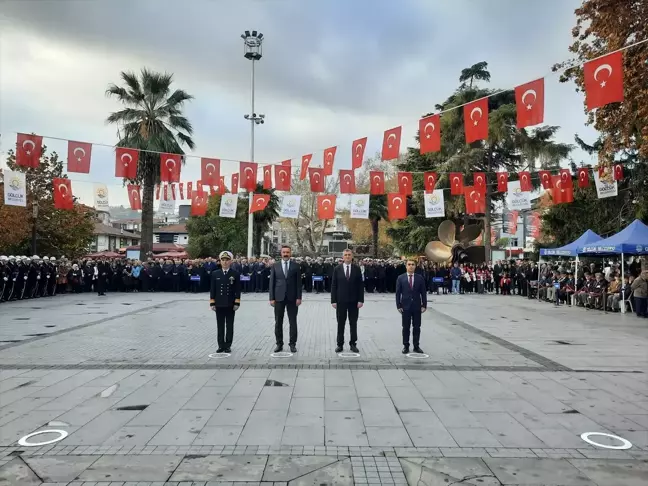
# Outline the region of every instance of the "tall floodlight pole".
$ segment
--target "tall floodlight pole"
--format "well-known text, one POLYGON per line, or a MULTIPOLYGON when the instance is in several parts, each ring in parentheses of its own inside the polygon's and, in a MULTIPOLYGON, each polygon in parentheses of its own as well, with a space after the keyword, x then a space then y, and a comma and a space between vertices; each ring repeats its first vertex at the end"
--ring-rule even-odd
MULTIPOLYGON (((251 92, 251 110, 249 114, 244 115, 244 118, 250 121, 251 125, 250 154, 250 161, 255 162, 255 125, 264 124, 265 115, 255 113, 255 62, 262 58, 262 48, 263 34, 255 30, 251 32, 247 30, 240 36, 244 41, 244 57, 252 61, 251 92)), ((247 252, 248 259, 253 256, 253 214, 248 210, 248 229, 247 252)), ((250 209, 252 204, 252 190, 248 190, 249 201, 250 209)))

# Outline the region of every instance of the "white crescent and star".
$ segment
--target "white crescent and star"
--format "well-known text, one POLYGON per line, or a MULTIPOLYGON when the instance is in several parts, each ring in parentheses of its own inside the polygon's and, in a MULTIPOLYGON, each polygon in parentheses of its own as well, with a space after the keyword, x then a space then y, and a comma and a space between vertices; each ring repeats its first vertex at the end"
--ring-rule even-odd
POLYGON ((284 170, 280 170, 279 173, 281 177, 282 180, 285 180, 285 178, 287 174, 288 173, 284 170))
POLYGON ((322 205, 324 206, 326 202, 330 206, 332 203, 331 199, 327 198, 326 198, 322 200, 322 205))
POLYGON ((483 182, 483 178, 482 176, 478 176, 476 180, 477 180, 478 184, 480 184, 480 186, 483 182))
POLYGON ((355 155, 356 157, 360 157, 361 154, 360 154, 363 149, 363 145, 360 143, 358 143, 355 147, 355 155))
POLYGON ((331 163, 333 158, 333 154, 330 150, 329 152, 327 152, 325 157, 326 161, 329 161, 330 158, 331 163))
POLYGON ((427 178, 428 183, 431 185, 435 183, 435 179, 434 176, 430 175, 427 178))
POLYGON ((435 130, 435 124, 432 122, 428 122, 424 127, 424 133, 426 134, 426 138, 431 138, 431 133, 428 133, 427 128, 431 126, 432 128, 431 132, 434 132, 435 130))
POLYGON ((481 119, 483 116, 483 112, 481 108, 479 107, 475 107, 471 110, 470 115, 470 119, 474 121, 474 125, 477 126, 479 121, 479 120, 475 120, 473 115, 477 112, 480 114, 479 119, 481 119))
POLYGON ((397 200, 398 202, 397 207, 398 207, 400 203, 401 205, 403 201, 401 197, 394 197, 392 201, 395 205, 397 200))
POLYGON ((314 173, 313 177, 317 183, 320 179, 320 175, 317 171, 316 173, 314 173))
POLYGON ((253 170, 251 167, 246 167, 244 171, 244 172, 246 175, 246 179, 250 179, 252 176, 254 171, 253 170), (251 174, 252 172, 252 175, 248 176, 248 170, 251 174))
POLYGON ((521 100, 523 104, 527 104, 526 103, 525 99, 527 95, 532 95, 533 97, 533 101, 526 106, 527 110, 531 110, 533 105, 537 99, 537 95, 536 91, 532 89, 527 89, 523 94, 521 100))
POLYGON ((86 156, 86 154, 85 150, 81 147, 78 147, 73 150, 73 154, 76 156, 77 155, 77 151, 79 151, 83 154, 77 159, 79 162, 86 156))
POLYGON ((31 140, 24 140, 22 144, 22 148, 26 150, 25 151, 27 155, 31 155, 31 151, 35 149, 35 143, 31 140), (31 149, 26 149, 25 147, 26 145, 31 146, 31 149))
POLYGON ((390 143, 390 139, 394 139, 395 142, 396 140, 397 136, 393 133, 390 133, 387 138, 388 147, 391 148, 394 146, 390 143))
POLYGON ((69 193, 67 185, 63 183, 62 183, 58 185, 58 190, 60 194, 64 197, 67 197, 69 193))
POLYGON ((375 175, 373 178, 373 181, 374 179, 376 185, 380 184, 381 181, 381 177, 379 175, 375 175))
POLYGON ((569 176, 568 175, 566 172, 563 172, 561 175, 561 180, 566 181, 569 176))
POLYGON ((342 178, 345 180, 346 180, 350 181, 348 183, 350 184, 352 180, 352 178, 350 174, 344 174, 346 175, 342 178))
MULTIPOLYGON (((608 72, 608 79, 612 74, 613 70, 611 66, 608 64, 603 64, 599 66, 598 66, 594 72, 593 76, 595 81, 598 81, 598 74, 603 70, 607 70, 608 72)), ((600 86, 601 84, 601 88, 606 86, 606 81, 601 81, 600 86)))
POLYGON ((176 161, 173 159, 170 158, 165 161, 166 168, 167 167, 168 169, 171 162, 172 169, 169 170, 173 170, 174 169, 176 165, 176 161))
POLYGON ((125 167, 128 167, 129 163, 132 162, 132 157, 129 153, 125 153, 121 155, 120 159, 125 167), (128 161, 123 160, 126 158, 128 161))
POLYGON ((503 182, 504 181, 506 180, 506 176, 504 174, 500 174, 499 179, 499 180, 503 182))
POLYGON ((208 172, 210 176, 213 175, 213 174, 215 170, 215 166, 213 163, 209 163, 207 164, 206 164, 205 168, 208 169, 208 172), (210 168, 211 166, 211 170, 210 168))
POLYGON ((459 177, 456 176, 452 178, 453 185, 457 185, 457 187, 460 183, 460 181, 459 177))
POLYGON ((137 190, 133 189, 131 192, 133 198, 136 202, 139 198, 139 192, 137 190))
POLYGON ((404 185, 408 185, 409 183, 409 178, 406 176, 402 176, 401 179, 401 183, 402 181, 404 185))
POLYGON ((474 190, 470 192, 469 196, 473 201, 477 201, 479 196, 479 194, 475 191, 474 190), (477 198, 476 196, 474 199, 473 194, 477 194, 477 198))

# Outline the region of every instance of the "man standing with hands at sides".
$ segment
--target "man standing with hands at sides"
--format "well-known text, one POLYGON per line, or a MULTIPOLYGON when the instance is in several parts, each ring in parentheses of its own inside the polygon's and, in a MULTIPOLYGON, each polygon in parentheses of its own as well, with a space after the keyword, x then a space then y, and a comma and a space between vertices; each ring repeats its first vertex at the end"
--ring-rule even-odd
POLYGON ((284 343, 283 338, 283 321, 285 312, 287 309, 289 324, 289 346, 292 353, 297 353, 296 343, 298 335, 297 320, 298 308, 301 304, 302 298, 302 287, 301 270, 299 264, 291 260, 291 247, 283 245, 281 249, 281 260, 272 265, 270 272, 269 287, 269 295, 270 305, 274 307, 275 319, 275 330, 276 344, 275 353, 282 352, 284 343))
POLYGON ((334 352, 339 353, 343 351, 345 331, 345 324, 348 315, 350 333, 350 350, 355 353, 360 352, 356 346, 357 340, 357 325, 359 309, 363 307, 364 299, 364 286, 362 278, 362 273, 359 267, 353 264, 353 254, 351 250, 347 249, 343 253, 343 262, 334 269, 331 281, 331 302, 333 307, 336 311, 338 326, 337 337, 337 346, 334 352))
POLYGON ((410 325, 413 329, 413 336, 414 352, 423 354, 423 350, 419 347, 420 339, 421 315, 426 311, 427 305, 427 294, 425 282, 422 276, 416 273, 416 261, 412 259, 408 259, 406 263, 406 273, 399 276, 397 280, 396 293, 396 305, 398 310, 402 315, 402 320, 403 354, 409 354, 410 338, 410 325))
POLYGON ((230 268, 233 257, 232 253, 228 251, 222 251, 219 256, 221 267, 216 269, 211 272, 210 293, 210 309, 216 312, 217 326, 218 353, 231 353, 231 347, 233 339, 233 332, 235 313, 240 308, 241 289, 240 274, 234 270, 230 268))

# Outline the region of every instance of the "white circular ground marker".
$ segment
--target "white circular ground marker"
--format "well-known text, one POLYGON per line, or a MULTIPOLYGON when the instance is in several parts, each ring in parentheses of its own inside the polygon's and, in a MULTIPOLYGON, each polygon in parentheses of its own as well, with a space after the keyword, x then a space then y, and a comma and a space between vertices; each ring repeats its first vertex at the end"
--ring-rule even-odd
POLYGON ((227 358, 231 356, 231 353, 212 353, 214 354, 209 354, 208 357, 212 359, 218 359, 227 358))
POLYGON ((606 433, 594 432, 586 432, 581 435, 581 439, 590 444, 594 446, 603 448, 607 449, 622 450, 630 449, 632 446, 631 442, 621 437, 614 435, 606 433), (598 443, 588 438, 593 435, 598 436, 608 437, 619 441, 623 444, 619 446, 610 446, 598 443))
POLYGON ((271 353, 270 356, 274 358, 289 358, 293 356, 293 353, 287 352, 278 352, 274 353, 271 353))
POLYGON ((428 354, 420 353, 409 353, 405 355, 409 358, 416 359, 425 359, 429 358, 429 355, 428 354))
POLYGON ((62 440, 68 436, 68 432, 63 430, 57 429, 48 429, 50 430, 45 430, 34 432, 23 437, 18 441, 18 445, 29 447, 34 447, 48 445, 62 440), (55 433, 60 436, 51 440, 36 443, 32 442, 28 442, 29 438, 39 435, 45 434, 47 433, 55 433))
POLYGON ((340 352, 342 353, 338 353, 338 356, 342 358, 357 358, 361 356, 360 353, 348 352, 340 352))

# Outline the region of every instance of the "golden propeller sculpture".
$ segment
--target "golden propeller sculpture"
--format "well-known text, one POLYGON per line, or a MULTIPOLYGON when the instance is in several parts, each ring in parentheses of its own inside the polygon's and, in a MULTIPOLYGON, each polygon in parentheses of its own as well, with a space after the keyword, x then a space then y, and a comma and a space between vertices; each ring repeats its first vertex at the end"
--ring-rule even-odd
POLYGON ((427 244, 425 250, 425 254, 429 260, 439 263, 453 263, 457 262, 462 263, 467 262, 478 264, 485 262, 485 248, 482 246, 469 246, 469 243, 477 238, 481 232, 481 226, 477 224, 465 226, 458 236, 458 240, 455 240, 456 226, 454 222, 450 220, 445 220, 439 225, 438 232, 439 241, 432 241, 427 244))

